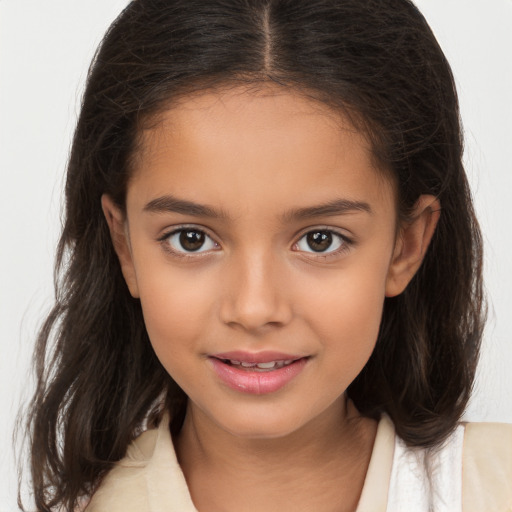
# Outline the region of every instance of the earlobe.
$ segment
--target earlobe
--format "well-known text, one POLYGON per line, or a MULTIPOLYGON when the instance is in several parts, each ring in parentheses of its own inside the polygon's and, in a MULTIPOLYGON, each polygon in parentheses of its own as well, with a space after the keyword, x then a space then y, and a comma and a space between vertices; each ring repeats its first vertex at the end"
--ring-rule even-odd
POLYGON ((392 297, 398 295, 403 292, 421 265, 437 225, 441 212, 440 200, 431 195, 422 195, 416 203, 410 220, 406 222, 401 226, 388 272, 386 283, 386 297, 392 297))
POLYGON ((132 255, 129 238, 126 227, 126 222, 124 214, 114 202, 110 196, 103 194, 101 198, 102 209, 108 225, 114 249, 118 257, 123 275, 131 294, 134 298, 138 298, 139 294, 135 270, 132 255))

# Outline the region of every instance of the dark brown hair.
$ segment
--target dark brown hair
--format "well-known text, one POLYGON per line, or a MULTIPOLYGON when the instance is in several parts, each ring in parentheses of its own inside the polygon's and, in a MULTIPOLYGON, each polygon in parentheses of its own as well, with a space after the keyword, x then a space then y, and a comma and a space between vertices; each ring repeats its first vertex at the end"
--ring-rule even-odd
POLYGON ((461 417, 471 392, 483 326, 481 269, 482 259, 481 239, 461 158, 463 148, 457 97, 450 68, 423 16, 409 0, 133 0, 110 27, 91 65, 67 171, 65 223, 56 258, 56 303, 40 332, 35 353, 37 385, 28 420, 31 448, 31 467, 37 510, 48 511, 59 505, 72 511, 78 497, 92 492, 100 479, 125 452, 147 415, 158 417, 159 396, 164 396, 173 418, 172 428, 179 431, 187 399, 163 368, 151 348, 138 300, 132 299, 125 284, 100 205, 101 194, 109 193, 122 208, 140 126, 182 95, 213 88, 244 84, 252 88, 269 81, 299 91, 347 114, 370 139, 378 162, 393 173, 398 184, 400 215, 405 219, 421 193, 437 195, 443 208, 440 221, 422 267, 402 295, 386 299, 379 338, 373 355, 347 392, 363 415, 377 418, 383 411, 391 417, 398 433, 409 445, 432 447, 443 441, 461 417))

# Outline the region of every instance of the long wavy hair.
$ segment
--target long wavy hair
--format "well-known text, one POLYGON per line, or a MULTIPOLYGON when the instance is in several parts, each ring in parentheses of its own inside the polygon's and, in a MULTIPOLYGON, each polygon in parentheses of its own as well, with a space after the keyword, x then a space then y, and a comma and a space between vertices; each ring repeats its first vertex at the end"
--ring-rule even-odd
POLYGON ((146 331, 139 301, 131 297, 124 281, 100 204, 101 194, 108 193, 122 209, 140 129, 182 95, 242 83, 253 88, 270 81, 318 100, 345 115, 370 139, 376 160, 393 174, 399 188, 399 215, 406 219, 420 194, 434 194, 442 205, 441 218, 421 268, 401 296, 386 298, 379 337, 371 358, 347 391, 362 415, 377 418, 382 412, 391 416, 399 436, 412 446, 435 447, 449 435, 464 412, 472 388, 483 327, 482 242, 462 161, 463 144, 457 96, 451 70, 425 19, 410 0, 133 0, 109 28, 91 65, 68 165, 65 192, 65 223, 57 251, 54 307, 39 332, 35 354, 37 388, 30 405, 27 425, 31 454, 31 473, 37 510, 73 509, 79 497, 92 493, 105 473, 124 455, 127 447, 148 417, 158 421, 163 397, 172 417, 172 431, 180 431, 187 398, 155 357, 146 331))

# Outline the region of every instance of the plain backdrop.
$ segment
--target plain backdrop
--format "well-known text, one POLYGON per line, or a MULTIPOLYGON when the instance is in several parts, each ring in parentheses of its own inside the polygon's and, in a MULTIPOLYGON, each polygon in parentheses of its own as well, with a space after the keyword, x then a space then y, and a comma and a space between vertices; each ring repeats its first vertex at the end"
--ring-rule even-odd
MULTIPOLYGON (((108 25, 128 2, 121 0, 0 0, 0 512, 16 510, 16 468, 12 452, 12 429, 19 404, 29 396, 32 383, 29 374, 29 362, 37 326, 52 304, 52 269, 54 252, 59 233, 63 175, 86 72, 95 49, 108 25)), ((512 422, 512 260, 512 58, 512 0, 417 0, 417 4, 431 25, 452 66, 458 84, 467 143, 465 158, 485 239, 486 256, 485 273, 490 302, 489 319, 475 393, 466 415, 468 420, 512 422)))

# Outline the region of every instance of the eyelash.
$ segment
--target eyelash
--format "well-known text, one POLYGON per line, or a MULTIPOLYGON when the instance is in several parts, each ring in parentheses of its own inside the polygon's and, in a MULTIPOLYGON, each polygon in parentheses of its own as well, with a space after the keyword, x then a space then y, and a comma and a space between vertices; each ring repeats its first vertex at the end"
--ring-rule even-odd
POLYGON ((200 250, 202 247, 197 251, 182 251, 171 248, 169 241, 172 237, 183 232, 195 232, 203 235, 213 242, 217 247, 221 247, 205 230, 194 226, 188 226, 180 226, 170 231, 163 234, 157 241, 160 242, 164 250, 173 256, 186 259, 191 258, 197 259, 197 258, 207 254, 211 251, 204 251, 200 250))
MULTIPOLYGON (((345 235, 331 228, 323 227, 318 228, 309 229, 301 234, 300 238, 293 244, 292 249, 306 254, 313 255, 314 258, 325 259, 338 256, 348 251, 354 245, 354 241, 345 235), (327 234, 339 240, 340 247, 332 251, 308 251, 297 249, 299 243, 309 235, 316 233, 327 234)), ((195 259, 208 255, 212 250, 201 250, 202 246, 196 251, 177 250, 172 248, 169 241, 173 236, 189 231, 204 235, 208 239, 217 247, 221 247, 204 229, 193 226, 180 226, 170 231, 165 233, 156 240, 161 243, 164 250, 175 257, 195 259)), ((309 258, 313 257, 307 256, 309 258)))
POLYGON ((307 231, 302 233, 299 239, 293 244, 293 248, 298 247, 299 243, 309 235, 318 233, 327 234, 333 238, 337 238, 340 245, 337 249, 325 251, 313 251, 315 250, 306 251, 302 250, 301 252, 308 254, 308 258, 312 257, 323 260, 334 257, 334 258, 348 251, 355 243, 352 239, 334 229, 326 227, 320 227, 318 228, 308 229, 307 231))

